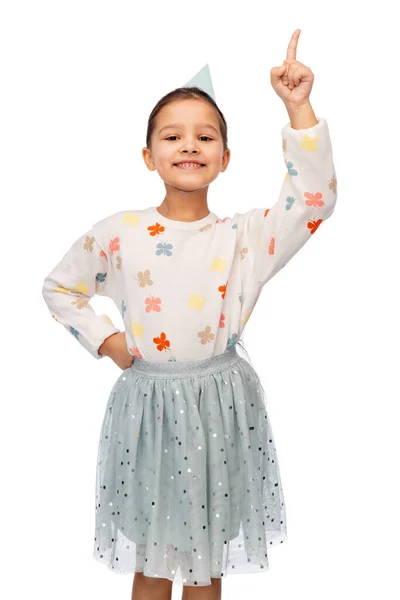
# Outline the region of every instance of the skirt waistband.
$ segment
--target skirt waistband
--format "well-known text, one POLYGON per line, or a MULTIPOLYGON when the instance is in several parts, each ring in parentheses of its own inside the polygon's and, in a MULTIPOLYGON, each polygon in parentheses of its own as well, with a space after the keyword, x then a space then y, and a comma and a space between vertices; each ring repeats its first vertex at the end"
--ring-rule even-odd
POLYGON ((223 370, 235 365, 241 359, 234 345, 230 348, 221 354, 201 359, 185 361, 175 361, 165 362, 149 361, 142 359, 135 358, 130 368, 133 372, 152 377, 165 378, 175 378, 209 374, 223 370))

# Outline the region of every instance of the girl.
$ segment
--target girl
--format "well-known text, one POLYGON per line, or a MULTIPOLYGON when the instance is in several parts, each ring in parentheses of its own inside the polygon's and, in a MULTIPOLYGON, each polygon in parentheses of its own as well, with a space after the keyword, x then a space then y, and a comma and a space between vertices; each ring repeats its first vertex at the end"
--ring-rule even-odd
POLYGON ((258 208, 221 219, 207 208, 208 185, 230 164, 226 121, 211 95, 198 86, 178 88, 162 98, 151 112, 143 157, 148 169, 158 171, 167 192, 161 205, 139 210, 120 211, 100 221, 80 237, 44 281, 43 295, 53 316, 97 359, 108 356, 123 370, 111 390, 103 422, 98 449, 94 557, 117 573, 134 573, 132 599, 170 598, 173 580, 183 584, 183 599, 221 598, 221 578, 228 574, 262 572, 268 569, 267 548, 287 540, 285 504, 274 440, 261 381, 249 362, 236 351, 244 329, 264 285, 279 271, 332 213, 336 202, 336 179, 327 122, 315 117, 309 99, 314 77, 310 69, 295 59, 300 30, 294 31, 282 66, 271 69, 271 84, 286 106, 291 121, 282 129, 283 151, 287 172, 278 201, 270 208, 258 208), (126 327, 122 333, 106 315, 96 315, 89 301, 96 293, 115 299, 126 327))

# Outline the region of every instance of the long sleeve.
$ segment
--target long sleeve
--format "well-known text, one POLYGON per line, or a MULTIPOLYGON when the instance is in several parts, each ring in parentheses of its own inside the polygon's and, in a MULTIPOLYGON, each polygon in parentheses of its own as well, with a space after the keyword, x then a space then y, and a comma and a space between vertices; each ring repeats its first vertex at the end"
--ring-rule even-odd
POLYGON ((104 358, 98 353, 98 349, 106 338, 121 331, 114 326, 110 318, 106 315, 97 315, 90 304, 90 300, 95 294, 110 297, 109 283, 110 273, 107 255, 100 246, 96 238, 97 231, 94 227, 76 240, 62 259, 49 274, 44 281, 42 292, 45 301, 53 317, 68 330, 91 355, 97 359, 104 358))
POLYGON ((237 219, 241 258, 247 260, 257 281, 263 285, 277 273, 300 249, 312 236, 320 226, 333 212, 337 196, 336 174, 333 162, 331 143, 328 126, 324 118, 318 118, 318 123, 312 127, 298 130, 292 128, 289 123, 282 128, 282 149, 287 171, 277 202, 270 208, 252 209, 244 213, 236 213, 233 219, 237 219))

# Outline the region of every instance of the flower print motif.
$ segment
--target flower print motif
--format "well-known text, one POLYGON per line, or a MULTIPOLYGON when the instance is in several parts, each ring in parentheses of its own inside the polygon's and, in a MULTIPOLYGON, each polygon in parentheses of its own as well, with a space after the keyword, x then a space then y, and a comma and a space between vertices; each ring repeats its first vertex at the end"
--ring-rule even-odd
POLYGON ((307 206, 321 207, 324 205, 324 201, 322 199, 322 193, 319 192, 314 194, 308 192, 304 192, 304 196, 308 199, 304 201, 307 206))
POLYGON ((100 251, 100 255, 103 259, 104 257, 108 262, 108 257, 106 253, 102 250, 100 251))
POLYGON ((237 229, 238 227, 238 223, 235 223, 232 225, 232 229, 237 229))
POLYGON ((154 296, 150 296, 145 299, 145 304, 147 305, 145 309, 148 313, 152 311, 159 312, 161 311, 161 307, 159 305, 161 302, 161 298, 157 297, 156 299, 154 296))
POLYGON ((161 242, 157 244, 158 251, 157 249, 156 253, 157 255, 161 255, 163 254, 167 256, 171 256, 172 254, 171 250, 173 247, 173 245, 165 242, 161 242))
POLYGON ((242 325, 245 325, 247 322, 251 314, 251 311, 248 311, 245 316, 243 320, 242 321, 242 325))
POLYGON ((165 332, 162 332, 159 337, 157 337, 153 338, 153 342, 157 344, 157 349, 160 351, 165 350, 170 347, 170 342, 166 337, 166 336, 165 332))
POLYGON ((157 224, 148 227, 147 230, 150 231, 150 235, 153 236, 157 235, 165 231, 165 230, 164 226, 163 226, 157 222, 155 223, 157 224))
POLYGON ((120 239, 118 236, 110 240, 109 244, 110 252, 111 255, 115 252, 119 250, 120 250, 120 244, 119 246, 120 239))
POLYGON ((287 142, 286 138, 283 138, 282 141, 282 149, 285 154, 287 151, 287 142))
POLYGON ((215 257, 212 264, 209 268, 213 271, 216 271, 220 273, 224 273, 225 267, 228 261, 224 260, 220 257, 215 257))
POLYGON ((88 252, 92 252, 93 250, 93 244, 95 240, 95 237, 86 236, 85 238, 84 249, 88 251, 88 252))
POLYGON ((122 303, 121 310, 122 317, 123 319, 127 308, 124 302, 124 300, 122 300, 122 303))
POLYGON ((116 267, 117 269, 121 270, 122 257, 118 256, 116 258, 116 264, 117 262, 116 267))
POLYGON ((333 193, 337 194, 337 181, 335 173, 330 181, 329 179, 329 190, 330 188, 333 192, 333 193))
POLYGON ((294 176, 298 174, 298 170, 297 172, 293 167, 294 166, 292 162, 290 161, 286 161, 285 159, 285 161, 287 168, 287 172, 284 179, 285 181, 289 179, 290 176, 294 176))
POLYGON ((176 362, 176 359, 174 358, 170 358, 169 357, 168 362, 176 362))
POLYGON ((204 345, 208 342, 214 340, 215 336, 211 331, 211 327, 207 325, 204 331, 198 332, 198 337, 202 338, 201 339, 201 343, 204 345))
POLYGON ((318 219, 317 221, 313 220, 312 220, 307 223, 307 227, 310 229, 310 233, 312 234, 316 233, 315 232, 322 222, 322 219, 318 219))
POLYGON ((222 314, 220 316, 219 326, 220 328, 224 328, 225 326, 225 316, 226 315, 222 314))
POLYGON ((133 336, 143 338, 143 336, 144 326, 139 323, 135 322, 132 322, 131 327, 132 332, 133 336))
POLYGON ((316 151, 317 150, 318 142, 318 136, 310 136, 307 134, 302 134, 302 138, 301 147, 306 150, 316 151))
POLYGON ((241 261, 242 260, 246 257, 244 256, 248 253, 248 249, 249 248, 245 247, 241 249, 240 253, 241 257, 241 261))
POLYGON ((231 336, 232 337, 228 339, 226 349, 227 350, 231 349, 235 344, 237 340, 237 334, 235 333, 231 336))
POLYGON ((228 217, 223 218, 225 219, 218 219, 214 222, 217 224, 218 223, 222 223, 226 221, 228 217))
POLYGON ((150 270, 146 269, 143 273, 143 271, 139 271, 137 274, 137 278, 140 287, 144 287, 147 285, 153 285, 153 282, 150 278, 150 270))
POLYGON ((240 293, 238 297, 240 303, 244 302, 243 301, 242 294, 240 293))
POLYGON ((295 200, 295 198, 293 197, 288 196, 286 199, 286 207, 285 205, 286 210, 290 210, 292 207, 295 200))
POLYGON ((127 223, 132 226, 136 226, 140 221, 140 218, 135 215, 132 213, 128 213, 122 218, 122 222, 125 223, 127 223))
POLYGON ((187 305, 191 308, 191 307, 196 308, 200 312, 203 308, 204 304, 206 301, 206 299, 197 294, 193 293, 191 294, 190 295, 190 300, 189 300, 187 305))
POLYGON ((143 356, 139 350, 140 349, 136 346, 132 346, 129 348, 129 352, 134 356, 140 359, 143 359, 143 356))
POLYGON ((271 237, 268 247, 268 254, 270 255, 274 255, 275 245, 275 238, 273 237, 271 237))
POLYGON ((73 327, 69 325, 65 325, 66 329, 70 331, 75 337, 77 340, 80 332, 73 327))
POLYGON ((105 322, 111 325, 113 325, 113 323, 110 317, 106 314, 102 316, 104 316, 104 320, 107 321, 105 322))
POLYGON ((222 285, 218 287, 218 291, 222 292, 222 299, 224 299, 226 294, 226 291, 228 286, 228 282, 227 280, 226 284, 222 285))
POLYGON ((107 273, 97 273, 96 276, 96 281, 100 283, 102 283, 106 281, 107 273))
POLYGON ((209 223, 199 229, 200 232, 206 231, 212 227, 212 225, 213 224, 209 223))

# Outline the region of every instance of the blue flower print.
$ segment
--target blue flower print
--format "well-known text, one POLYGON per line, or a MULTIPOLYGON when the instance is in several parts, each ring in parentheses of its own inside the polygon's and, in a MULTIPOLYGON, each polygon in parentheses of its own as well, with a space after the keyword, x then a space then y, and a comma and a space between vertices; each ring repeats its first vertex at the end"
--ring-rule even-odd
POLYGON ((290 196, 286 198, 286 202, 287 202, 285 209, 286 207, 286 210, 290 210, 295 200, 295 198, 290 196))
POLYGON ((237 340, 237 335, 238 334, 234 333, 231 338, 229 338, 227 343, 226 350, 230 350, 235 344, 237 340))
POLYGON ((288 161, 287 164, 287 168, 290 176, 293 176, 298 174, 298 173, 293 167, 293 163, 290 161, 288 161))
POLYGON ((106 279, 107 273, 97 273, 96 276, 96 281, 100 282, 101 283, 105 281, 106 279))
POLYGON ((77 340, 80 332, 73 327, 68 325, 65 327, 74 335, 77 340))
POLYGON ((171 256, 172 254, 171 249, 174 247, 172 246, 174 245, 163 242, 161 242, 157 244, 157 248, 159 248, 156 252, 157 255, 160 255, 164 254, 168 256, 171 256))
POLYGON ((232 229, 237 229, 238 228, 238 224, 236 223, 232 225, 232 229))
POLYGON ((127 308, 124 302, 124 300, 122 300, 122 306, 121 308, 122 318, 124 318, 124 315, 127 308))

